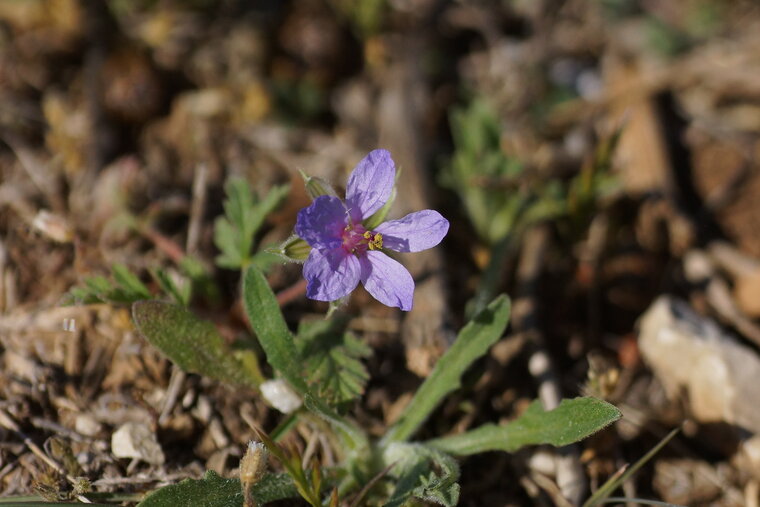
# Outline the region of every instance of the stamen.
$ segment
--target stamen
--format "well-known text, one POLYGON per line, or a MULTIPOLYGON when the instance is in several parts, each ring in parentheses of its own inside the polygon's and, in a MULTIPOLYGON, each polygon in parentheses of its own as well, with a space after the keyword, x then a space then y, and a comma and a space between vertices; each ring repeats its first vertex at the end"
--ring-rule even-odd
MULTIPOLYGON (((383 245, 383 241, 382 234, 376 232, 374 236, 368 243, 369 249, 372 250, 377 250, 381 249, 383 245)), ((368 230, 365 234, 365 236, 368 240, 370 234, 368 230)))

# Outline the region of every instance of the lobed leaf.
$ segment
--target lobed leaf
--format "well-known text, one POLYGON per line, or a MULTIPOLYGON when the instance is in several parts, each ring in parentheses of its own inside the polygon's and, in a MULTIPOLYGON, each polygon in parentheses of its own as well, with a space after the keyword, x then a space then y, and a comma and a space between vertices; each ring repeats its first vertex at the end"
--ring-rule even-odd
POLYGON ((621 417, 620 411, 610 403, 591 397, 582 397, 562 400, 558 408, 545 412, 538 401, 534 401, 521 417, 503 425, 487 424, 473 430, 460 434, 427 441, 427 445, 452 454, 462 456, 497 450, 512 452, 528 445, 549 444, 559 447, 579 441, 606 427, 621 417))
POLYGON ((273 187, 262 200, 252 193, 247 182, 241 178, 231 178, 226 182, 225 189, 228 198, 224 201, 225 216, 216 219, 214 230, 214 241, 221 253, 216 259, 216 263, 221 267, 235 269, 243 267, 249 263, 255 235, 261 227, 267 215, 273 211, 283 200, 289 189, 287 185, 273 187))
POLYGON ((308 383, 317 394, 332 406, 341 406, 359 397, 364 391, 364 387, 369 378, 369 374, 360 359, 370 355, 371 349, 345 330, 345 319, 332 319, 303 323, 299 327, 297 347, 302 358, 306 376, 308 383))

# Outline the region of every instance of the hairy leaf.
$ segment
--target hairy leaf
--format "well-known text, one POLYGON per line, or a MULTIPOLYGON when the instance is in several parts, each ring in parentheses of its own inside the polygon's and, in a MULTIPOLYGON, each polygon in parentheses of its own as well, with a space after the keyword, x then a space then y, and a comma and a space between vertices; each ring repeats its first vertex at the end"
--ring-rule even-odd
POLYGON ((539 402, 535 401, 520 417, 504 425, 487 424, 473 430, 460 434, 427 441, 426 444, 455 455, 468 455, 497 450, 512 452, 528 445, 549 444, 559 447, 579 441, 604 428, 621 417, 620 411, 611 404, 592 397, 583 397, 563 400, 558 407, 550 411, 544 411, 539 402))
POLYGON ((382 441, 386 442, 406 440, 413 435, 445 396, 460 386, 460 378, 471 364, 486 353, 492 344, 501 337, 507 325, 510 314, 510 301, 506 295, 501 295, 475 316, 460 332, 455 342, 438 362, 432 372, 420 387, 400 419, 388 432, 382 441))
MULTIPOLYGON (((258 386, 263 380, 252 352, 243 362, 230 350, 212 323, 200 320, 183 307, 164 302, 154 301, 142 301, 134 304, 132 309, 134 323, 141 334, 184 371, 199 373, 224 382, 252 387, 258 386)), ((244 351, 236 351, 238 355, 244 351)))
POLYGON ((310 390, 301 371, 301 359, 292 334, 289 330, 274 294, 262 272, 254 264, 246 270, 243 280, 243 297, 246 313, 271 366, 281 374, 304 399, 304 407, 328 421, 343 432, 348 441, 348 445, 353 448, 366 447, 368 443, 362 431, 335 412, 321 397, 310 390))
POLYGON ((339 406, 358 398, 364 391, 364 386, 369 378, 369 374, 360 359, 370 355, 371 349, 345 330, 345 320, 333 319, 302 323, 299 327, 297 346, 302 359, 308 383, 316 393, 331 405, 339 406))
MULTIPOLYGON (((207 471, 204 477, 198 480, 186 479, 179 483, 161 488, 151 493, 139 503, 137 507, 243 507, 243 494, 239 479, 226 479, 221 477, 213 471, 207 471)), ((289 498, 298 498, 298 493, 290 477, 286 474, 267 474, 253 488, 253 496, 261 504, 289 498)))
POLYGON ((275 296, 262 272, 252 265, 246 272, 243 279, 243 294, 244 306, 252 328, 266 354, 268 363, 283 376, 300 395, 308 391, 307 385, 301 374, 300 359, 293 336, 285 321, 275 296))

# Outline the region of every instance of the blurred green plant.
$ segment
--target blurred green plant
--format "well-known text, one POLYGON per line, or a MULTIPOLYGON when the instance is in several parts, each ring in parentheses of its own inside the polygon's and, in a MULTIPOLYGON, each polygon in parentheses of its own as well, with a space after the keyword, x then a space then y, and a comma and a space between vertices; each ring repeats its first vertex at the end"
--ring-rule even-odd
POLYGON ((97 303, 130 304, 136 301, 152 298, 152 294, 145 284, 123 264, 114 264, 111 269, 111 279, 101 276, 88 277, 83 281, 83 286, 71 288, 64 299, 64 304, 92 304, 97 303))
POLYGON ((275 104, 275 110, 286 123, 297 124, 314 120, 327 111, 327 94, 321 85, 312 77, 307 76, 299 79, 288 76, 272 77, 270 85, 275 104))
POLYGON ((441 183, 458 194, 473 225, 480 238, 492 245, 509 233, 515 227, 515 222, 528 203, 528 196, 520 191, 510 191, 523 171, 523 163, 505 155, 501 149, 501 127, 492 110, 484 100, 475 99, 467 107, 453 109, 450 120, 455 150, 451 160, 442 173, 441 183))
MULTIPOLYGON (((216 219, 214 230, 214 242, 221 252, 216 259, 218 267, 240 270, 253 263, 263 269, 282 261, 271 248, 264 248, 254 254, 255 238, 267 215, 274 211, 283 201, 289 190, 287 185, 275 187, 262 199, 252 193, 247 182, 239 178, 232 178, 225 184, 226 198, 224 202, 225 215, 216 219)), ((111 269, 111 278, 100 276, 86 277, 81 285, 70 289, 63 301, 64 305, 101 303, 120 304, 129 304, 154 297, 149 288, 124 264, 114 264, 111 269)), ((180 305, 188 306, 194 294, 199 293, 214 301, 218 298, 218 291, 207 268, 198 259, 185 254, 177 263, 177 269, 155 268, 150 270, 150 274, 160 291, 155 297, 168 298, 180 305)), ((140 230, 140 221, 130 215, 127 220, 133 228, 140 230)))
POLYGON ((214 230, 214 242, 221 252, 214 262, 220 267, 230 269, 245 269, 250 263, 254 262, 263 267, 267 265, 269 254, 262 252, 253 256, 252 251, 255 244, 255 236, 262 226, 267 215, 273 211, 283 202, 289 191, 289 187, 285 185, 273 187, 262 200, 251 192, 249 184, 243 178, 230 178, 225 185, 225 190, 227 198, 224 202, 225 215, 216 219, 214 230))
POLYGON ((382 27, 388 10, 388 6, 386 0, 366 0, 359 2, 348 0, 330 0, 330 4, 338 14, 347 20, 354 34, 361 39, 366 39, 378 33, 382 27))
POLYGON ((522 233, 533 224, 546 221, 557 221, 559 229, 575 238, 584 231, 596 211, 599 200, 617 188, 617 182, 610 172, 612 155, 620 135, 620 130, 601 142, 590 163, 583 166, 577 175, 567 181, 556 179, 543 179, 526 171, 525 165, 514 157, 508 156, 502 148, 502 129, 493 107, 484 98, 474 98, 468 105, 452 110, 450 121, 455 150, 449 163, 444 166, 441 175, 441 183, 457 194, 478 237, 490 247, 491 255, 473 299, 467 307, 467 316, 475 315, 495 295, 506 264, 504 260, 516 246, 522 233))

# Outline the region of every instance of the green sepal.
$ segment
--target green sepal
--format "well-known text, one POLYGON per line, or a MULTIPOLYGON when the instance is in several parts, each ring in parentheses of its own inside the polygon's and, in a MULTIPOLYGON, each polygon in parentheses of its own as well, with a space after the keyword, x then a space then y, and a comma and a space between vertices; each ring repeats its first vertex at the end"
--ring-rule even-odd
POLYGON ((337 194, 333 187, 327 182, 321 178, 308 175, 299 169, 299 172, 304 181, 306 191, 310 198, 313 200, 320 196, 327 195, 337 197, 337 194))

